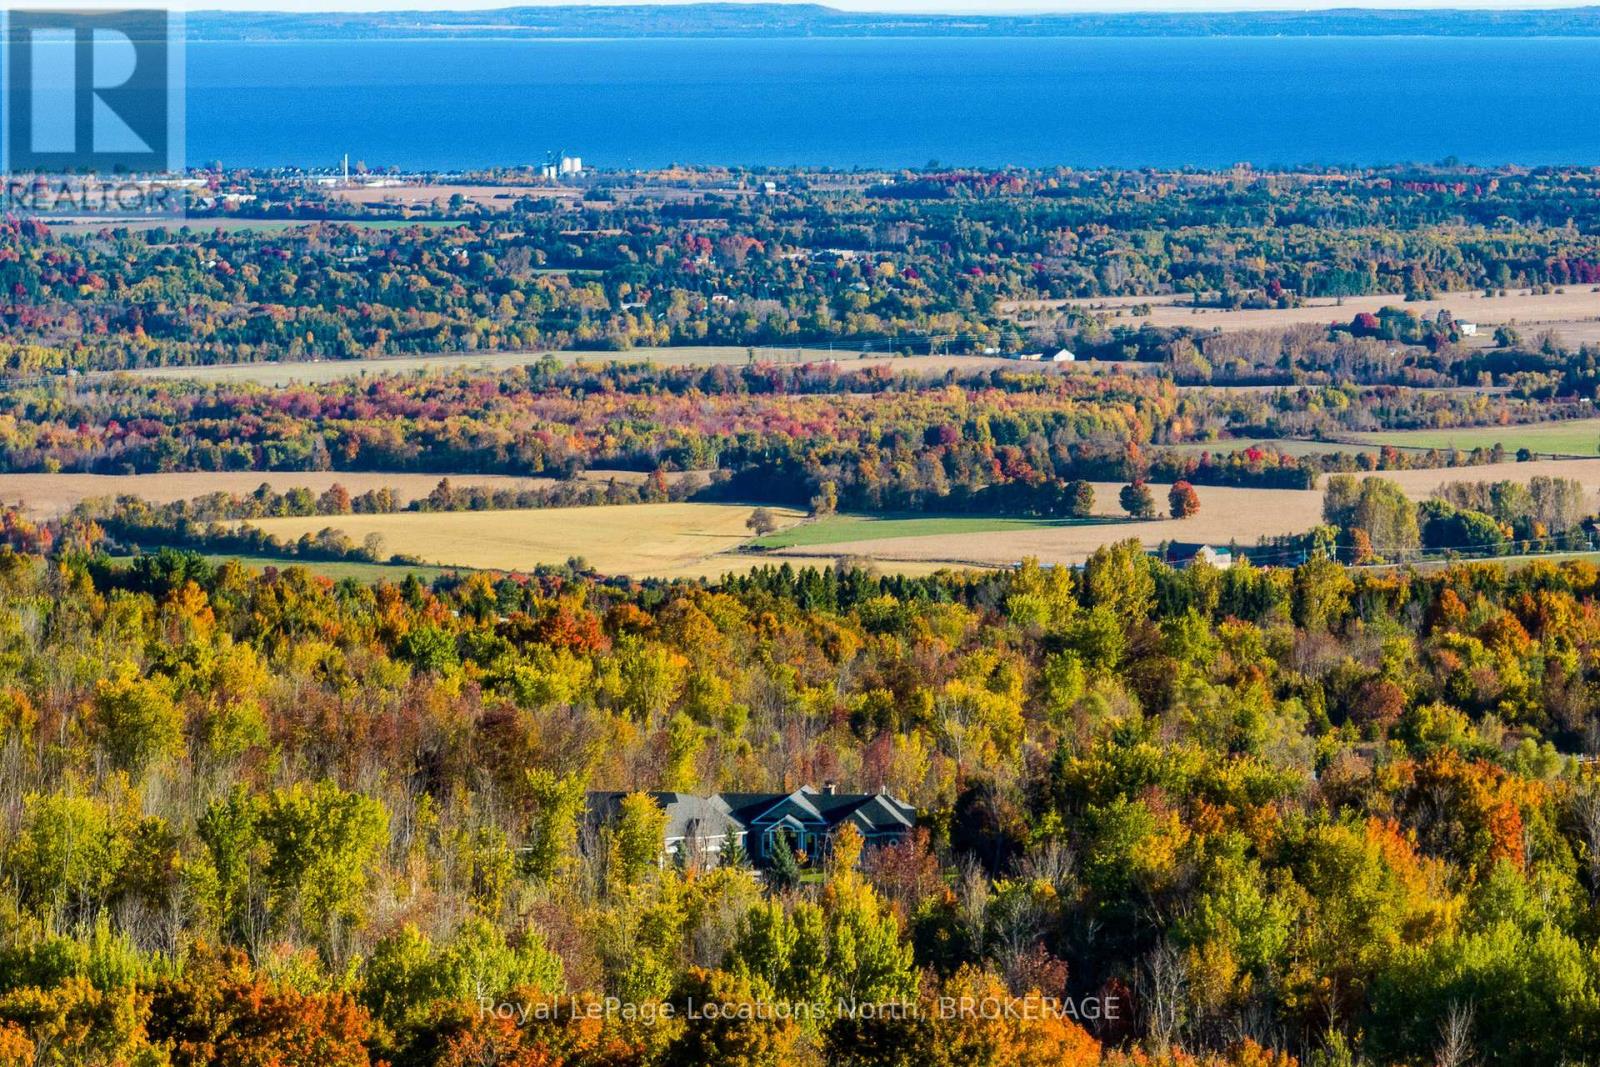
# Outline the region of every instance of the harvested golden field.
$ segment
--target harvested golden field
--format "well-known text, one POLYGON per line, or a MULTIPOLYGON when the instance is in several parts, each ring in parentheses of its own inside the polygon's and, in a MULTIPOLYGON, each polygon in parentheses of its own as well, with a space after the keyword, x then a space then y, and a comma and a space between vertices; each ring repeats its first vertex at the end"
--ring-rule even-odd
POLYGON ((264 482, 278 492, 305 487, 320 494, 337 482, 355 495, 383 488, 394 488, 405 502, 427 495, 444 476, 458 487, 484 486, 500 489, 529 489, 556 484, 551 479, 494 475, 454 475, 323 471, 315 472, 273 472, 269 471, 164 473, 116 476, 70 473, 0 473, 0 502, 17 504, 30 513, 47 517, 64 513, 82 500, 129 494, 157 503, 186 500, 219 491, 242 495, 251 493, 264 482))
MULTIPOLYGON (((997 532, 878 539, 828 545, 830 556, 854 556, 882 561, 886 569, 896 561, 935 564, 1004 566, 1032 556, 1049 563, 1076 564, 1103 545, 1135 537, 1151 548, 1165 541, 1253 545, 1261 538, 1304 532, 1321 521, 1322 490, 1276 490, 1197 486, 1201 502, 1201 513, 1186 520, 1159 519, 1103 525, 1064 526, 997 532)), ((1381 472, 1374 474, 1397 482, 1414 499, 1424 499, 1442 484, 1465 481, 1527 481, 1537 475, 1576 478, 1592 493, 1600 492, 1600 459, 1542 461, 1432 470, 1381 472)), ((1095 483, 1096 514, 1121 515, 1117 497, 1122 483, 1095 483)), ((798 546, 791 550, 774 550, 770 556, 818 556, 818 546, 798 546)), ((1168 485, 1151 485, 1159 508, 1165 508, 1168 485)))
POLYGON ((1589 321, 1552 322, 1548 324, 1530 328, 1541 332, 1545 329, 1549 329, 1563 346, 1572 349, 1578 349, 1585 345, 1600 343, 1600 319, 1589 321))
MULTIPOLYGON (((280 538, 289 540, 333 526, 360 543, 371 532, 383 536, 385 552, 415 556, 428 563, 507 571, 529 570, 541 563, 558 565, 577 555, 601 573, 642 577, 698 576, 712 559, 751 538, 745 523, 754 509, 746 505, 670 503, 510 511, 417 513, 264 519, 251 524, 280 538)), ((799 511, 771 508, 781 528, 793 524, 804 516, 799 511)), ((751 559, 741 570, 759 561, 751 559)))
MULTIPOLYGON (((1317 491, 1276 490, 1200 487, 1201 513, 1182 522, 1166 519, 1111 524, 1049 527, 1011 531, 878 539, 827 545, 835 555, 868 558, 885 563, 900 562, 946 563, 950 565, 1004 566, 1033 555, 1044 562, 1067 564, 1080 562, 1102 545, 1135 537, 1151 547, 1168 540, 1227 544, 1234 541, 1253 544, 1259 537, 1298 533, 1320 522, 1322 494, 1317 491)), ((1096 514, 1121 514, 1117 501, 1121 483, 1095 483, 1096 514)), ((817 556, 818 546, 773 550, 772 557, 795 555, 817 556)), ((1168 486, 1151 484, 1159 506, 1164 507, 1168 486)))
POLYGON ((1560 335, 1566 330, 1581 338, 1600 318, 1600 294, 1587 286, 1574 286, 1561 293, 1542 294, 1512 291, 1503 297, 1485 297, 1481 291, 1449 293, 1436 300, 1406 302, 1403 293, 1345 298, 1342 302, 1331 299, 1315 299, 1296 309, 1232 310, 1192 307, 1187 297, 1175 296, 1095 298, 1058 301, 1014 301, 1001 306, 1004 313, 1011 314, 1068 306, 1098 309, 1114 322, 1235 332, 1256 329, 1281 329, 1296 325, 1348 322, 1361 311, 1374 313, 1386 306, 1402 307, 1428 319, 1447 309, 1456 319, 1491 327, 1515 321, 1525 333, 1550 328, 1560 335), (1151 307, 1147 314, 1135 316, 1132 308, 1142 304, 1151 307))
POLYGON ((1600 458, 1592 459, 1550 459, 1521 463, 1514 462, 1443 469, 1378 472, 1376 476, 1384 477, 1396 482, 1414 499, 1423 499, 1440 485, 1459 482, 1498 481, 1508 480, 1525 483, 1535 476, 1561 477, 1579 480, 1590 492, 1600 491, 1600 458))

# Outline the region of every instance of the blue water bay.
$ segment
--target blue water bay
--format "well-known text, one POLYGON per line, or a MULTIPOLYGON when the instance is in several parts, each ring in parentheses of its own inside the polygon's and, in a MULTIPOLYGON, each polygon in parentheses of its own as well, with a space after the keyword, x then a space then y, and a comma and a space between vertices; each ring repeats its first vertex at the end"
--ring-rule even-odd
POLYGON ((188 48, 188 156, 193 163, 220 158, 231 165, 329 164, 345 153, 375 165, 434 168, 535 162, 560 149, 609 168, 677 162, 860 167, 925 164, 1218 166, 1227 164, 1372 163, 1456 157, 1480 163, 1600 163, 1600 39, 1323 38, 819 39, 191 43, 188 48))

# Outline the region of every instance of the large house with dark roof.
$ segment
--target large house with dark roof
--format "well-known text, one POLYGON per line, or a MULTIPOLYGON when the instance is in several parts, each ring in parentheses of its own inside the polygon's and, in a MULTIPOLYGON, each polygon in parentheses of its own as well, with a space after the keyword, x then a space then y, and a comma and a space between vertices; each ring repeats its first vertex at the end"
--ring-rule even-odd
MULTIPOLYGON (((816 858, 826 854, 834 834, 847 825, 855 827, 868 847, 898 842, 915 826, 916 809, 887 794, 838 794, 830 784, 821 790, 806 785, 790 793, 725 793, 704 797, 684 793, 658 792, 648 794, 666 814, 662 858, 675 861, 681 856, 703 866, 716 866, 735 840, 754 863, 763 864, 771 857, 777 835, 786 834, 792 848, 816 858)), ((624 792, 589 793, 589 824, 595 828, 615 819, 624 792)))

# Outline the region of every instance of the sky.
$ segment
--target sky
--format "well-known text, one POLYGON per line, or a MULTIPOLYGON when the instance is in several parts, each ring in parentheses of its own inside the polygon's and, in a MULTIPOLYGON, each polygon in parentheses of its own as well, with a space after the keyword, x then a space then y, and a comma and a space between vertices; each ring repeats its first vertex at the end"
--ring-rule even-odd
MULTIPOLYGON (((1357 7, 1388 9, 1513 8, 1549 8, 1590 6, 1600 0, 819 0, 829 6, 845 10, 908 13, 971 13, 994 14, 1091 11, 1096 12, 1171 11, 1302 10, 1357 7)), ((576 3, 617 4, 663 4, 689 2, 693 0, 170 0, 169 6, 187 10, 226 9, 324 11, 442 9, 462 10, 515 6, 547 6, 576 3)), ((772 2, 808 2, 812 0, 768 0, 772 2)))

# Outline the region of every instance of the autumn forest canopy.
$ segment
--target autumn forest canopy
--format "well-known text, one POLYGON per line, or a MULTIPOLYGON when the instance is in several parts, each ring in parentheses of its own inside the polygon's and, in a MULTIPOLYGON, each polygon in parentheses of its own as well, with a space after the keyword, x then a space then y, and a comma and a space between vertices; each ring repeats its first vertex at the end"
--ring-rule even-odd
POLYGON ((1010 1063, 1432 1063, 1452 1017, 1478 1052, 1504 1063, 1581 1062, 1600 1047, 1594 920, 1600 883, 1600 796, 1579 754, 1596 745, 1594 566, 1462 567, 1431 573, 1355 573, 1324 559, 1292 569, 1170 569, 1126 543, 1099 552, 1086 567, 919 580, 771 567, 713 588, 560 578, 337 585, 297 569, 259 575, 168 552, 127 564, 0 556, 6 807, 0 1045, 17 1062, 255 1063, 267 1048, 293 1063, 965 1063, 971 1053, 1010 1063), (912 837, 859 858, 836 851, 788 890, 742 866, 659 866, 660 817, 647 800, 595 838, 582 829, 585 789, 756 789, 798 778, 893 792, 922 812, 912 837), (924 1005, 909 1022, 823 1016, 721 1028, 588 1017, 574 1006, 610 996, 631 1004, 836 1003, 838 999, 924 1005), (1004 1021, 938 1015, 939 997, 1032 997, 1073 1002, 1079 1015, 1004 1021), (557 1005, 534 1026, 480 1013, 480 998, 557 1005))
POLYGON ((1594 456, 1600 448, 1600 171, 1440 165, 1348 171, 733 171, 598 175, 570 190, 507 171, 455 176, 431 202, 352 198, 298 174, 203 169, 185 226, 0 225, 0 1067, 1546 1067, 1600 1063, 1600 584, 1594 456), (426 520, 460 553, 490 541, 530 555, 511 568, 415 550, 401 538, 426 520), (730 542, 719 570, 649 570, 670 539, 730 542), (1563 307, 1563 321, 1481 324, 1440 303, 1466 294, 1481 308, 1563 307), (593 565, 602 516, 637 516, 621 535, 640 567, 593 565), (578 523, 553 560, 530 553, 555 516, 578 523), (917 557, 916 542, 943 536, 991 555, 917 557), (887 527, 902 556, 849 547, 887 527), (664 530, 669 512, 724 523, 664 530), (710 833, 771 816, 771 833, 710 833))

